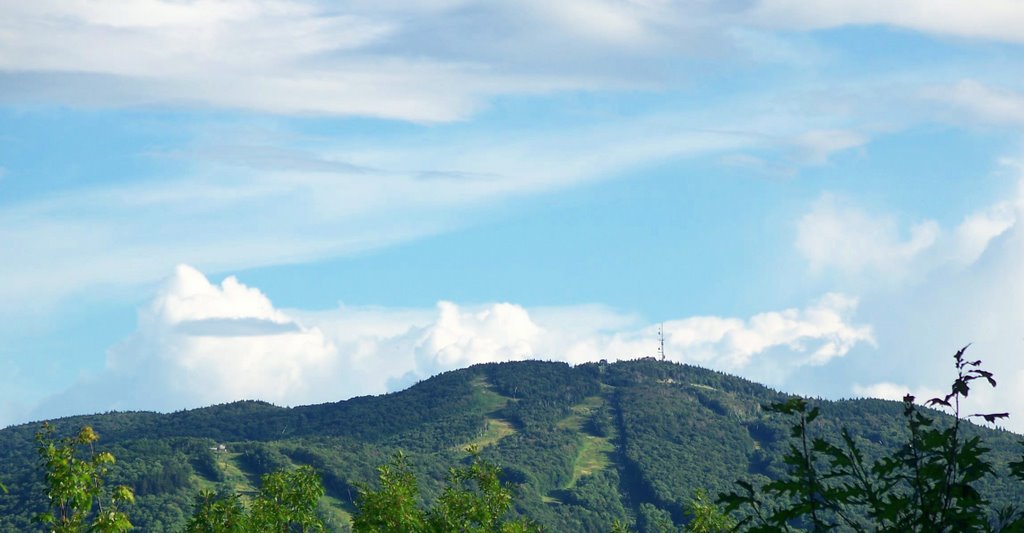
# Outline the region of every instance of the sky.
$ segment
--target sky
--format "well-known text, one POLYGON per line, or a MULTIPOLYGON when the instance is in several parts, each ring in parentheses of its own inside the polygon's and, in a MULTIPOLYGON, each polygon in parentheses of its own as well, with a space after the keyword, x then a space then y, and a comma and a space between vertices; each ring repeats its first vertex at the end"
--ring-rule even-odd
POLYGON ((248 398, 292 406, 399 390, 439 372, 485 362, 536 358, 574 363, 658 355, 658 329, 663 327, 666 359, 729 372, 785 391, 826 398, 935 396, 954 378, 951 355, 963 346, 997 376, 998 387, 973 393, 967 411, 1011 411, 1006 427, 1024 432, 1024 28, 1024 5, 1014 0, 821 0, 693 0, 400 0, 391 2, 284 0, 0 0, 0 426, 69 415, 116 410, 173 411, 248 398))

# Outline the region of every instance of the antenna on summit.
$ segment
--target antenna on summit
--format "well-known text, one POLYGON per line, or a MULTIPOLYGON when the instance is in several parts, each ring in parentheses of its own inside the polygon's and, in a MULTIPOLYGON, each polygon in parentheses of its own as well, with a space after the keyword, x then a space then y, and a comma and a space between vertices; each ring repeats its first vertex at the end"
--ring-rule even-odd
POLYGON ((660 360, 664 361, 666 356, 665 351, 665 345, 663 329, 663 321, 659 326, 658 332, 659 340, 659 352, 660 360))

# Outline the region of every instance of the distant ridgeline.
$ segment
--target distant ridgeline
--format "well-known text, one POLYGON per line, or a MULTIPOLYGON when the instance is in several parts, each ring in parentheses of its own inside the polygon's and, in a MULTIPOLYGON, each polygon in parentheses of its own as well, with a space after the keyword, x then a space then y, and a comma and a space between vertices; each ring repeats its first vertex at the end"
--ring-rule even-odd
MULTIPOLYGON (((128 512, 139 532, 181 531, 192 512, 194 499, 200 489, 255 493, 261 474, 297 465, 312 465, 321 476, 327 492, 320 509, 330 530, 347 531, 358 484, 374 484, 378 467, 400 449, 408 455, 427 501, 437 497, 449 467, 467 461, 467 446, 479 447, 482 457, 497 464, 516 487, 514 514, 528 516, 551 531, 605 531, 616 520, 646 532, 665 522, 686 523, 684 506, 700 488, 712 495, 734 489, 736 479, 780 476, 792 421, 762 411, 761 405, 785 400, 788 396, 747 380, 714 371, 649 359, 612 363, 590 363, 572 367, 562 363, 532 361, 481 365, 438 375, 400 392, 313 406, 282 408, 261 402, 246 401, 169 414, 138 412, 74 417, 52 421, 59 433, 68 434, 90 424, 100 436, 99 446, 116 457, 107 482, 132 486, 138 498, 128 512)), ((46 506, 34 437, 38 423, 0 430, 0 479, 10 491, 0 495, 0 531, 30 531, 40 528, 30 520, 46 506)), ((877 400, 815 401, 823 413, 811 431, 835 436, 845 426, 867 453, 879 455, 907 438, 901 403, 877 400)), ((982 435, 997 469, 1020 457, 1017 434, 969 425, 968 432, 982 435)), ((1024 500, 1020 484, 999 476, 981 488, 996 505, 1024 500)))

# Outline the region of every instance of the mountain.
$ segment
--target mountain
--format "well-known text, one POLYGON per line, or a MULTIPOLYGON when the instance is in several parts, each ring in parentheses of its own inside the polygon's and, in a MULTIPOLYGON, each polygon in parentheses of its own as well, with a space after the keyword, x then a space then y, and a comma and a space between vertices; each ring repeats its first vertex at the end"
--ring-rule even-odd
MULTIPOLYGON (((732 488, 736 479, 774 477, 783 471, 782 454, 788 449, 790 420, 763 411, 762 405, 790 397, 752 382, 715 371, 646 358, 634 361, 589 363, 573 367, 563 363, 532 361, 480 365, 440 374, 397 393, 287 409, 262 402, 246 401, 172 413, 122 412, 64 418, 50 422, 64 435, 90 424, 100 436, 99 446, 117 457, 108 482, 133 486, 138 497, 129 514, 139 531, 180 531, 191 512, 194 495, 201 489, 254 491, 261 474, 293 465, 310 464, 321 474, 327 493, 321 508, 332 528, 345 531, 358 485, 376 481, 376 468, 401 449, 409 456, 428 500, 438 495, 448 467, 467 460, 466 446, 478 446, 483 456, 497 463, 517 489, 515 513, 530 516, 552 531, 603 531, 616 519, 632 522, 643 532, 659 521, 686 522, 683 506, 699 488, 713 494, 732 488)), ((46 505, 33 436, 40 424, 26 424, 0 430, 0 479, 11 491, 0 497, 0 531, 38 530, 30 519, 46 505)), ((814 400, 823 413, 812 431, 835 436, 846 426, 870 455, 895 446, 907 433, 899 402, 864 399, 839 401, 814 400)), ((998 469, 1020 456, 1019 435, 970 425, 967 431, 982 435, 998 469)), ((1002 476, 984 486, 983 491, 996 502, 1022 501, 1024 492, 1002 476)))

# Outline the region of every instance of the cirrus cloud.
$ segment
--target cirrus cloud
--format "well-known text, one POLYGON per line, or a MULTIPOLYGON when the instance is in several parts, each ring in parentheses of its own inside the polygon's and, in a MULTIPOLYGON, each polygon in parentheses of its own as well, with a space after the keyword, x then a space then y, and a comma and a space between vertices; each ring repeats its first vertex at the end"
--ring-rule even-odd
POLYGON ((694 58, 739 56, 740 61, 805 63, 807 57, 770 32, 843 27, 850 25, 888 25, 926 33, 1019 43, 1024 10, 1011 0, 983 0, 975 3, 910 1, 901 3, 836 1, 817 3, 770 0, 746 3, 579 1, 347 2, 331 6, 308 0, 116 0, 112 1, 0 0, 0 85, 4 102, 126 107, 145 105, 228 108, 294 115, 366 116, 422 122, 464 120, 500 96, 603 90, 660 90, 698 74, 696 68, 681 68, 694 58))
POLYGON ((878 0, 832 0, 810 3, 797 0, 762 0, 755 3, 749 14, 750 19, 771 27, 795 29, 818 29, 857 25, 886 25, 933 34, 1019 43, 1024 41, 1019 29, 1024 22, 1024 6, 1012 0, 982 0, 966 3, 955 0, 910 0, 894 3, 878 0))

